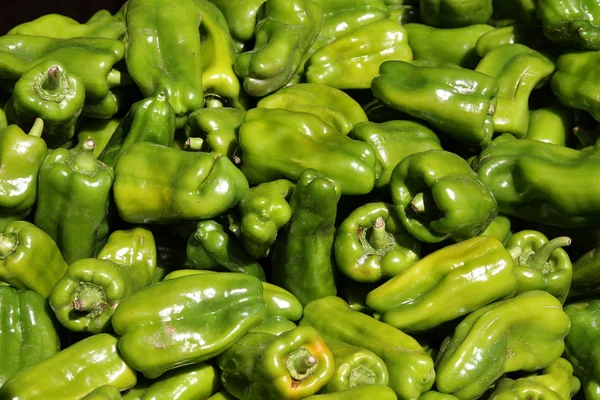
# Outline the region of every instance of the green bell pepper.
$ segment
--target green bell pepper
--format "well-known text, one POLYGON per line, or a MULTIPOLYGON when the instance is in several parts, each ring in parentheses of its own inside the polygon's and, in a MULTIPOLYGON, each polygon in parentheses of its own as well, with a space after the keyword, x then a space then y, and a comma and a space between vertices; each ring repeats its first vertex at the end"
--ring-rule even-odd
POLYGON ((201 150, 224 155, 233 161, 235 156, 235 151, 238 146, 238 130, 242 123, 244 118, 245 112, 240 109, 225 107, 217 107, 215 108, 204 108, 196 110, 188 117, 185 127, 185 136, 189 138, 198 138, 202 139, 201 150))
POLYGON ((399 61, 388 61, 381 64, 379 76, 373 79, 371 86, 374 96, 387 106, 406 113, 425 121, 450 137, 464 144, 484 147, 490 143, 494 129, 493 116, 499 88, 494 78, 478 72, 447 64, 436 66, 426 63, 418 63, 412 64, 399 61))
POLYGON ((541 371, 539 375, 533 374, 526 377, 529 380, 543 385, 555 392, 564 400, 569 400, 579 391, 581 384, 578 378, 573 375, 574 370, 572 364, 564 358, 559 358, 552 364, 541 371))
POLYGON ((398 398, 392 389, 384 385, 365 385, 349 389, 344 391, 324 394, 319 394, 311 396, 305 398, 305 400, 369 400, 373 399, 382 400, 397 400, 398 398))
POLYGON ((44 123, 42 119, 37 119, 32 128, 27 134, 16 125, 11 125, 0 130, 0 181, 0 230, 4 228, 9 223, 26 217, 31 211, 37 199, 38 179, 39 170, 47 154, 47 144, 41 137, 44 123))
POLYGON ((511 222, 509 218, 500 214, 496 216, 496 217, 484 232, 481 233, 480 236, 490 236, 496 238, 506 246, 506 244, 512 235, 513 233, 511 229, 511 222))
POLYGON ((341 186, 343 194, 348 195, 368 194, 374 187, 381 170, 371 147, 363 142, 352 139, 342 134, 320 118, 312 114, 278 109, 255 108, 247 112, 239 133, 240 146, 243 151, 241 169, 251 183, 258 184, 284 178, 296 181, 304 170, 311 168, 328 177, 337 181, 341 186))
POLYGON ((45 298, 49 296, 53 287, 63 276, 67 270, 68 266, 56 244, 48 234, 33 224, 23 221, 14 221, 5 226, 0 234, 0 282, 5 282, 19 289, 30 289, 45 298))
POLYGON ((135 386, 137 373, 123 359, 117 349, 117 339, 109 334, 103 333, 86 338, 48 358, 19 371, 0 388, 0 398, 29 400, 40 399, 81 398, 100 386, 110 385, 120 390, 125 390, 135 386))
POLYGON ((115 167, 115 180, 113 190, 116 207, 122 220, 132 223, 166 223, 182 220, 197 220, 215 217, 235 206, 248 190, 248 183, 242 172, 225 156, 198 152, 188 152, 147 142, 139 142, 132 145, 123 153, 115 167))
POLYGON ((544 34, 551 40, 561 45, 590 50, 600 50, 600 4, 594 0, 538 0, 538 14, 544 28, 544 34))
POLYGON ((110 119, 114 117, 118 114, 124 112, 129 109, 131 102, 130 100, 131 94, 135 94, 135 92, 129 92, 129 89, 125 87, 114 87, 104 98, 97 100, 90 100, 85 102, 82 112, 82 116, 90 118, 101 119, 110 119))
POLYGON ((234 2, 230 0, 210 0, 213 4, 217 6, 223 14, 226 20, 233 38, 240 42, 249 42, 254 36, 259 14, 261 7, 266 0, 241 0, 234 2))
POLYGON ((453 335, 447 338, 442 345, 436 363, 436 386, 438 391, 452 394, 460 399, 473 399, 482 395, 490 385, 505 373, 522 370, 533 371, 547 367, 560 357, 565 348, 564 339, 569 331, 570 324, 568 315, 563 311, 561 303, 553 296, 543 291, 530 291, 511 299, 490 304, 468 315, 456 328, 453 335))
POLYGON ((28 290, 17 291, 16 289, 6 286, 0 286, 0 346, 3 361, 0 365, 0 388, 11 377, 24 368, 53 356, 60 351, 60 339, 55 326, 52 312, 48 308, 44 298, 32 291, 28 290))
POLYGON ((334 246, 334 254, 337 267, 344 275, 358 282, 375 282, 393 277, 403 272, 420 259, 420 243, 406 231, 396 216, 392 206, 385 203, 367 203, 354 210, 342 223, 337 230, 334 246))
POLYGON ((300 176, 290 201, 291 217, 289 222, 282 233, 277 239, 273 248, 272 267, 272 275, 273 283, 289 291, 304 305, 313 300, 327 296, 336 294, 335 276, 332 251, 334 242, 335 224, 337 205, 341 195, 340 186, 336 181, 319 174, 316 170, 307 169, 300 176))
POLYGON ((102 385, 90 392, 81 399, 84 400, 121 400, 122 398, 120 390, 111 385, 102 385))
POLYGON ((156 0, 129 0, 126 17, 127 21, 126 50, 125 58, 129 73, 145 97, 155 95, 159 89, 166 89, 168 93, 168 100, 175 114, 180 117, 202 107, 204 103, 203 84, 203 68, 199 28, 202 16, 194 0, 175 0, 167 2, 156 0))
POLYGON ((423 22, 428 25, 446 28, 455 28, 486 23, 492 15, 493 11, 492 0, 420 0, 420 17, 423 22))
POLYGON ((524 378, 514 380, 512 379, 501 379, 495 384, 493 392, 488 397, 489 400, 523 400, 535 398, 537 399, 552 400, 562 400, 561 396, 557 393, 544 385, 534 381, 524 378))
POLYGON ((532 26, 536 23, 538 18, 537 11, 537 0, 492 0, 493 9, 493 13, 491 17, 492 23, 497 26, 516 25, 532 26))
POLYGON ((583 296, 594 297, 600 294, 600 247, 595 247, 595 248, 582 255, 572 266, 572 280, 570 289, 568 293, 569 298, 571 298, 583 296))
POLYGON ((574 114, 572 109, 559 105, 554 105, 537 109, 529 112, 529 123, 527 132, 524 138, 532 140, 536 140, 561 146, 566 146, 568 140, 572 134, 574 123, 574 114))
POLYGON ((49 153, 40 168, 37 207, 35 215, 35 224, 47 233, 55 240, 65 259, 69 264, 80 259, 93 257, 98 249, 104 244, 108 231, 108 223, 107 218, 111 188, 115 175, 113 168, 95 159, 93 153, 95 146, 93 139, 88 139, 79 150, 56 149, 49 153))
POLYGON ((77 133, 77 144, 74 148, 80 148, 87 139, 94 139, 96 146, 93 153, 94 157, 98 158, 110 140, 111 137, 114 133, 121 122, 121 119, 117 118, 111 119, 93 119, 85 120, 80 127, 77 133))
POLYGON ((332 353, 315 329, 311 327, 298 327, 279 336, 262 333, 248 333, 217 357, 217 362, 222 372, 222 380, 224 388, 240 400, 280 400, 304 398, 316 393, 332 378, 334 371, 334 361, 332 353))
POLYGON ((112 327, 119 336, 119 350, 129 365, 141 372, 148 378, 153 379, 172 369, 208 360, 216 356, 228 348, 252 328, 263 322, 266 312, 266 307, 262 297, 263 287, 258 279, 249 275, 237 273, 211 273, 192 275, 166 280, 142 289, 125 299, 116 310, 112 318, 112 327))
POLYGON ((520 25, 515 26, 508 26, 492 30, 482 35, 477 41, 475 49, 478 55, 482 58, 493 50, 508 44, 521 44, 538 51, 548 52, 552 50, 553 44, 544 36, 540 26, 520 25))
POLYGON ((172 399, 183 400, 196 400, 207 399, 212 395, 216 393, 221 386, 220 379, 220 372, 217 367, 207 363, 197 363, 167 372, 158 379, 151 381, 150 385, 143 393, 140 397, 140 400, 168 400, 172 399))
POLYGON ((298 326, 293 322, 281 317, 277 317, 267 316, 263 322, 263 323, 256 327, 251 329, 249 332, 258 333, 267 333, 273 335, 279 336, 284 333, 293 330, 298 326))

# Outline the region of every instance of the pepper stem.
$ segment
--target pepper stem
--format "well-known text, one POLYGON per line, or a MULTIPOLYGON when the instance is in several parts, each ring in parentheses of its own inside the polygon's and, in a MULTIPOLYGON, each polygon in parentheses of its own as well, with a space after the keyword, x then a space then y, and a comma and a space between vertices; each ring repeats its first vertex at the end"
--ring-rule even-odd
POLYGON ((430 193, 418 192, 413 198, 409 205, 411 211, 419 217, 424 219, 435 218, 438 211, 436 204, 430 193))
POLYGON ((61 84, 61 79, 62 73, 59 66, 53 64, 48 70, 44 80, 42 82, 41 86, 45 91, 50 92, 56 92, 60 90, 61 84))
POLYGON ((106 302, 103 290, 100 286, 86 282, 80 282, 79 286, 73 298, 73 307, 80 312, 87 312, 89 317, 93 318, 102 312, 106 302))
POLYGON ((317 367, 317 358, 309 352, 305 347, 301 347, 288 355, 286 362, 286 367, 292 378, 297 381, 301 381, 305 379, 313 373, 317 367))
POLYGON ((0 260, 5 259, 11 255, 15 252, 19 242, 16 233, 5 233, 0 235, 0 260))
POLYGON ((559 248, 565 247, 570 245, 572 241, 570 237, 557 237, 547 242, 543 245, 532 255, 528 261, 528 265, 532 268, 541 270, 548 261, 554 251, 559 248))
POLYGON ((204 142, 205 141, 201 138, 197 137, 190 137, 186 140, 185 145, 185 149, 195 151, 200 151, 204 142))
POLYGON ((76 155, 74 159, 74 164, 73 169, 78 172, 93 172, 96 168, 96 160, 94 156, 93 152, 96 146, 96 144, 94 140, 90 138, 84 142, 76 155))
POLYGON ((205 108, 221 108, 223 107, 223 103, 218 97, 212 96, 207 98, 206 99, 205 104, 205 108))
POLYGON ((71 91, 67 77, 58 65, 53 65, 47 69, 49 70, 42 71, 36 76, 33 83, 33 89, 42 100, 58 103, 62 102, 71 91))
POLYGON ((378 249, 383 249, 389 245, 389 237, 386 231, 385 226, 385 221, 381 216, 378 217, 373 225, 369 239, 369 243, 373 248, 378 249))
POLYGON ((36 118, 32 127, 28 134, 31 136, 40 137, 41 137, 43 131, 44 125, 44 121, 40 118, 36 118))
POLYGON ((376 383, 376 376, 374 372, 363 366, 359 364, 359 366, 351 371, 349 379, 349 387, 351 388, 365 385, 374 384, 376 383))

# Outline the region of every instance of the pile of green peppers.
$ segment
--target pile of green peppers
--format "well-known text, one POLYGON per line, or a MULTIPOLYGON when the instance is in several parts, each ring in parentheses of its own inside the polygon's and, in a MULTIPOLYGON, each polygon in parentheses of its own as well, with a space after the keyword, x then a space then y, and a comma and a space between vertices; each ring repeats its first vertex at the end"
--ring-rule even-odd
POLYGON ((11 28, 0 40, 0 400, 152 400, 475 400, 600 400, 600 1, 587 0, 128 0, 116 14, 101 9, 85 23, 53 13, 11 28))

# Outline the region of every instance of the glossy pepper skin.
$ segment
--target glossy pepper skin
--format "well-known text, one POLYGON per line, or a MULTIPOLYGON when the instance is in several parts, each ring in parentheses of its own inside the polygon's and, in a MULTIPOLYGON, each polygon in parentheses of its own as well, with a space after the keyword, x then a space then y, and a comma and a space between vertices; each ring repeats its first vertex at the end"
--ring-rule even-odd
POLYGON ((77 133, 77 143, 75 148, 80 148, 87 139, 93 139, 96 145, 93 154, 96 158, 101 154, 119 125, 120 125, 121 119, 117 118, 111 119, 89 119, 82 123, 77 133))
POLYGON ((436 387, 438 391, 452 394, 460 399, 473 399, 483 394, 491 384, 505 373, 522 370, 532 371, 544 368, 559 358, 565 348, 564 339, 569 331, 570 322, 560 303, 554 296, 542 291, 530 291, 508 300, 500 301, 481 308, 467 316, 456 328, 453 335, 447 338, 442 345, 436 363, 436 387))
POLYGON ((64 144, 75 135, 76 126, 82 111, 85 99, 85 89, 82 79, 66 70, 59 62, 48 60, 35 65, 24 73, 14 86, 11 99, 5 109, 9 120, 22 126, 32 126, 37 118, 41 118, 44 122, 44 139, 51 148, 64 144))
POLYGON ((175 114, 169 103, 169 95, 165 89, 159 89, 156 94, 133 104, 128 112, 112 135, 98 159, 108 165, 114 167, 118 160, 125 150, 135 143, 142 142, 146 142, 153 143, 164 146, 171 146, 175 132, 175 114))
POLYGON ((420 243, 406 231, 395 214, 393 206, 385 203, 367 203, 353 211, 342 223, 337 230, 334 245, 334 251, 337 268, 346 276, 358 282, 377 282, 381 280, 391 278, 403 272, 420 259, 420 243))
POLYGON ((285 179, 280 179, 263 183, 250 189, 240 201, 238 207, 241 218, 240 225, 240 237, 243 247, 248 254, 255 258, 262 258, 268 255, 277 238, 278 231, 288 223, 292 215, 292 211, 289 203, 295 187, 294 183, 285 179))
POLYGON ((570 289, 568 293, 569 298, 573 298, 583 296, 595 297, 600 291, 600 248, 596 247, 583 255, 578 260, 573 263, 572 280, 570 289))
POLYGON ((297 327, 296 323, 293 322, 281 317, 273 317, 267 316, 263 322, 263 323, 252 329, 248 332, 257 333, 266 333, 278 336, 286 332, 289 332, 297 327))
POLYGON ((256 108, 247 112, 239 134, 240 146, 243 151, 241 169, 251 183, 258 184, 282 178, 296 181, 305 169, 314 169, 338 182, 341 186, 344 195, 367 194, 374 188, 381 170, 371 147, 364 143, 347 137, 317 116, 308 113, 274 109, 256 108))
POLYGON ((122 398, 120 391, 112 385, 102 385, 92 391, 82 398, 82 400, 121 400, 122 398))
POLYGON ((339 340, 349 344, 369 350, 381 358, 387 366, 389 374, 389 386, 397 394, 399 399, 410 399, 417 398, 432 387, 435 377, 433 362, 416 340, 402 332, 365 314, 353 310, 345 301, 338 297, 330 296, 312 302, 305 306, 304 315, 299 326, 313 326, 327 340, 332 339, 339 340))
POLYGON ((304 306, 313 300, 327 296, 336 294, 336 290, 332 250, 334 242, 335 222, 338 202, 341 195, 339 184, 334 180, 320 174, 316 171, 308 169, 301 174, 291 199, 290 206, 292 211, 290 220, 285 229, 278 238, 273 249, 272 265, 273 283, 282 287, 291 292, 300 302, 304 306))
POLYGON ((211 218, 221 214, 237 204, 248 189, 248 183, 242 172, 225 156, 214 156, 208 153, 198 152, 188 152, 147 142, 138 142, 129 147, 121 156, 115 168, 115 182, 113 188, 115 203, 122 220, 132 223, 168 223, 183 220, 195 220, 211 218))
POLYGON ((425 62, 412 64, 399 61, 388 61, 381 64, 379 76, 373 79, 371 86, 374 96, 387 106, 428 122, 433 128, 464 144, 484 147, 490 143, 494 130, 493 117, 498 86, 494 78, 478 72, 461 68, 453 65, 435 65, 425 62))
POLYGON ((185 127, 185 136, 189 138, 198 138, 202 139, 201 150, 213 152, 215 154, 221 154, 227 156, 229 159, 234 160, 236 150, 238 146, 238 130, 243 122, 245 113, 243 110, 229 107, 216 107, 214 108, 202 108, 195 111, 188 117, 185 127))
POLYGON ((573 270, 571 262, 567 253, 562 247, 569 246, 572 240, 567 237, 558 237, 550 240, 541 232, 530 230, 526 230, 514 233, 505 246, 513 256, 515 264, 514 271, 519 281, 517 290, 517 294, 532 290, 543 290, 557 297, 561 303, 565 302, 570 287, 573 270))
POLYGON ((436 243, 451 237, 464 239, 477 236, 489 226, 498 213, 498 206, 491 191, 480 181, 467 162, 456 154, 441 150, 432 150, 408 156, 398 164, 392 173, 390 187, 396 213, 406 230, 422 242, 436 243))
POLYGON ((569 0, 540 0, 538 3, 538 13, 544 28, 544 34, 551 40, 557 43, 571 47, 592 50, 600 50, 600 4, 595 1, 585 0, 581 1, 569 0))
POLYGON ((529 123, 527 133, 524 138, 544 142, 561 146, 566 146, 574 129, 574 115, 573 110, 561 105, 550 105, 552 106, 537 109, 529 112, 529 123))
POLYGON ((93 155, 95 143, 92 139, 88 139, 79 150, 56 149, 50 152, 40 168, 37 207, 35 217, 35 224, 47 233, 55 240, 65 259, 69 264, 80 259, 93 257, 99 248, 104 244, 108 230, 107 218, 110 192, 115 176, 113 168, 95 159, 93 155))
POLYGON ((3 361, 0 367, 0 387, 12 376, 22 369, 38 362, 45 360, 60 351, 60 339, 56 329, 52 313, 48 308, 44 298, 32 291, 28 290, 19 291, 7 286, 0 286, 0 345, 3 361))
POLYGON ((199 33, 199 26, 201 22, 201 14, 195 2, 191 0, 179 0, 167 2, 156 0, 131 0, 128 4, 126 16, 127 20, 126 55, 127 70, 145 97, 155 95, 159 89, 166 89, 169 95, 169 102, 176 115, 180 117, 202 107, 204 103, 201 48, 201 41, 199 33))
POLYGON ((578 378, 573 375, 574 370, 572 364, 564 358, 559 358, 554 362, 537 374, 528 375, 526 378, 531 381, 541 384, 558 394, 561 399, 567 400, 571 398, 579 391, 581 384, 578 378))
POLYGON ((29 214, 37 199, 38 177, 40 168, 47 154, 47 146, 45 140, 41 138, 43 127, 43 120, 37 119, 29 133, 25 132, 16 125, 11 125, 0 130, 0 229, 4 228, 9 223, 23 218, 29 214))
POLYGON ((98 259, 82 259, 71 264, 62 279, 55 285, 49 298, 50 304, 61 324, 72 331, 94 334, 110 329, 110 320, 115 310, 123 300, 138 290, 151 284, 156 266, 156 247, 152 233, 144 228, 136 228, 128 231, 115 231, 110 235, 107 243, 98 254, 98 259))
POLYGON ((237 41, 242 43, 251 40, 254 36, 255 30, 259 17, 259 11, 265 0, 242 0, 234 3, 229 0, 209 0, 221 10, 226 20, 233 38, 237 41))
POLYGON ((455 28, 478 24, 486 23, 492 15, 493 11, 492 0, 420 0, 419 8, 421 20, 427 25, 448 28, 455 28))
POLYGON ((103 333, 86 338, 61 351, 49 358, 21 370, 4 384, 0 389, 0 398, 37 399, 48 398, 82 398, 97 387, 108 384, 120 390, 125 390, 135 386, 137 374, 123 359, 117 349, 117 338, 107 333, 103 333))
POLYGON ((0 281, 20 289, 30 289, 45 298, 48 297, 55 283, 62 278, 68 267, 58 247, 49 235, 36 226, 26 221, 14 221, 5 226, 0 236, 0 281))
POLYGON ((430 254, 401 273, 370 292, 366 298, 366 303, 369 308, 380 314, 383 321, 405 332, 415 332, 424 331, 467 314, 495 301, 514 295, 517 285, 512 256, 497 239, 490 237, 475 237, 453 245, 447 246, 430 254))
POLYGON ((541 384, 525 378, 515 379, 506 379, 501 379, 494 385, 494 390, 487 399, 494 400, 518 400, 536 398, 547 400, 563 400, 556 392, 541 384))
POLYGON ((531 92, 544 84, 547 79, 554 71, 555 67, 553 61, 546 56, 524 45, 515 43, 502 46, 489 52, 478 64, 475 71, 494 77, 499 87, 497 102, 493 119, 494 131, 502 133, 508 132, 518 137, 522 137, 526 135, 528 127, 529 113, 528 103, 531 92))
POLYGON ((345 390, 345 391, 314 395, 304 398, 307 400, 367 400, 371 399, 386 400, 397 400, 398 398, 392 389, 384 385, 365 385, 345 390))
POLYGON ((475 49, 477 54, 482 58, 491 51, 504 45, 517 43, 522 44, 535 50, 547 52, 554 46, 543 34, 541 27, 537 25, 518 25, 516 26, 506 26, 492 30, 482 35, 477 41, 475 49))
POLYGON ((130 365, 150 379, 158 378, 166 371, 183 366, 207 360, 216 356, 232 345, 252 328, 263 322, 266 312, 266 307, 262 297, 263 290, 262 285, 258 279, 249 275, 237 273, 211 273, 192 275, 166 280, 142 289, 123 301, 113 315, 112 324, 114 331, 121 336, 119 340, 119 351, 130 365), (185 321, 196 321, 191 323, 185 321))
POLYGON ((502 135, 497 139, 480 154, 476 168, 480 180, 490 189, 498 203, 500 212, 527 220, 549 225, 565 227, 592 227, 597 223, 597 211, 600 207, 600 203, 596 202, 595 185, 596 170, 600 167, 600 153, 594 149, 584 152, 564 147, 527 139, 517 140, 509 135, 502 135), (564 187, 556 182, 569 182, 568 188, 564 187), (576 203, 572 199, 579 199, 576 203))
POLYGON ((506 244, 512 235, 513 233, 511 229, 512 228, 512 224, 509 218, 500 214, 496 216, 496 217, 484 232, 481 233, 480 236, 490 236, 496 238, 506 246, 506 244))
POLYGON ((311 0, 266 0, 264 8, 264 15, 257 24, 255 30, 255 46, 253 50, 242 53, 235 59, 234 70, 237 76, 243 79, 243 88, 250 96, 262 97, 284 86, 292 77, 300 65, 305 54, 318 36, 322 23, 321 8, 311 0))
POLYGON ((330 86, 316 83, 300 83, 294 85, 286 86, 263 98, 257 103, 257 107, 267 108, 272 109, 276 108, 299 112, 314 114, 346 136, 352 130, 355 125, 361 122, 366 122, 368 119, 360 104, 343 91, 330 86))
POLYGON ((313 327, 298 327, 279 336, 262 333, 248 333, 217 358, 217 362, 222 372, 222 380, 224 388, 240 400, 262 399, 267 400, 279 400, 303 398, 316 393, 332 378, 334 370, 334 357, 325 342, 313 327))
POLYGON ((208 399, 212 395, 221 387, 220 378, 220 372, 217 367, 206 363, 198 363, 173 370, 166 373, 159 378, 153 381, 140 398, 142 400, 167 400, 171 399, 186 400, 208 399))
POLYGON ((383 167, 379 178, 376 184, 376 188, 388 188, 392 172, 398 163, 411 154, 431 150, 442 150, 441 144, 439 139, 435 133, 424 125, 417 122, 393 120, 377 124, 372 122, 361 122, 354 127, 349 136, 354 139, 362 141, 370 145, 373 149, 378 163, 383 167))

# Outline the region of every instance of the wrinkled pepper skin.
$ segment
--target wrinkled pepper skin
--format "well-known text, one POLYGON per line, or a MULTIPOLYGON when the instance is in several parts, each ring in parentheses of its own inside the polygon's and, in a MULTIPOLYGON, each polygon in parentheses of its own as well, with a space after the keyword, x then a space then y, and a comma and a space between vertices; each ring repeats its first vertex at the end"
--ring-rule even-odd
POLYGON ((554 62, 544 55, 524 45, 515 43, 502 46, 489 52, 478 64, 475 71, 494 77, 499 87, 495 111, 493 118, 494 131, 498 133, 510 133, 520 138, 526 136, 529 120, 529 111, 528 104, 530 95, 533 90, 543 85, 547 79, 555 70, 554 62))
POLYGON ((569 318, 556 298, 544 291, 530 291, 511 299, 490 304, 468 315, 456 328, 454 334, 445 340, 436 361, 436 387, 438 391, 452 394, 460 399, 474 399, 483 394, 491 384, 505 373, 522 370, 532 371, 544 368, 559 358, 565 348, 564 339, 569 331, 570 325, 569 318))
POLYGON ((300 83, 293 85, 284 87, 266 97, 262 98, 257 104, 257 107, 287 109, 285 110, 314 114, 346 136, 357 123, 369 121, 363 109, 354 99, 344 92, 340 90, 330 86, 314 83, 300 83))
POLYGON ((562 400, 561 396, 556 392, 541 384, 525 378, 521 378, 516 380, 510 379, 500 379, 495 385, 494 390, 487 399, 494 400, 523 400, 535 398, 535 399, 554 400, 562 400))
POLYGON ((376 188, 388 188, 392 172, 399 162, 411 154, 431 150, 442 150, 440 141, 436 134, 424 125, 413 121, 399 121, 393 120, 378 124, 371 122, 361 122, 354 127, 349 136, 354 139, 363 141, 371 146, 375 152, 378 163, 383 167, 379 178, 376 184, 376 188))
POLYGON ((332 42, 320 48, 310 57, 305 66, 307 82, 322 84, 341 89, 369 89, 372 79, 378 75, 379 67, 382 62, 390 60, 405 61, 412 61, 413 54, 408 42, 406 30, 398 23, 388 19, 383 19, 363 26, 357 29, 339 37, 332 42))
POLYGON ((92 391, 82 398, 82 400, 121 400, 122 398, 120 390, 111 385, 102 385, 92 391))
POLYGON ((420 0, 420 18, 427 25, 445 28, 455 28, 478 24, 484 24, 489 20, 493 12, 492 0, 420 0))
POLYGON ((512 44, 516 43, 521 44, 538 51, 550 51, 553 45, 543 34, 541 27, 536 25, 532 26, 528 25, 519 25, 515 26, 507 26, 489 31, 481 36, 477 41, 475 50, 481 59, 490 52, 495 49, 508 44, 512 44))
POLYGON ((538 0, 538 14, 544 28, 544 34, 551 40, 559 44, 571 47, 589 50, 600 50, 600 5, 597 1, 591 0, 538 0))
POLYGON ((435 377, 433 362, 416 340, 391 326, 359 312, 352 310, 347 303, 337 297, 331 296, 313 301, 305 307, 304 316, 299 326, 313 326, 327 340, 332 339, 339 340, 349 344, 369 350, 381 358, 387 366, 389 374, 389 386, 397 394, 399 399, 406 400, 417 398, 432 387, 435 377))
POLYGON ((584 152, 564 147, 527 139, 517 140, 509 135, 502 135, 480 154, 476 169, 480 180, 491 190, 498 204, 501 213, 548 225, 566 227, 593 227, 598 223, 599 195, 595 193, 597 172, 600 167, 600 153, 594 149, 584 152), (569 182, 568 188, 556 183, 569 182))
POLYGON ((207 399, 216 392, 220 387, 220 373, 217 367, 206 363, 198 363, 167 372, 158 379, 153 381, 146 391, 141 395, 141 400, 194 400, 207 399))
POLYGON ((512 224, 509 218, 503 215, 499 214, 496 217, 484 232, 482 232, 480 236, 490 236, 496 238, 506 246, 506 244, 511 237, 513 233, 511 229, 512 224))
POLYGON ((583 255, 571 265, 573 269, 571 287, 568 293, 569 298, 573 298, 583 296, 596 297, 600 292, 600 247, 596 247, 583 255))
POLYGON ((334 358, 327 345, 314 328, 304 326, 278 336, 261 333, 248 333, 217 358, 217 362, 222 372, 222 380, 224 388, 240 400, 280 400, 304 398, 317 392, 333 377, 334 367, 334 358))
POLYGON ((94 157, 98 158, 106 146, 119 125, 120 125, 121 119, 117 118, 111 119, 90 119, 85 121, 80 127, 77 133, 77 144, 74 148, 80 148, 87 139, 94 139, 96 146, 93 153, 94 157))
POLYGON ((464 239, 477 236, 489 226, 498 213, 498 206, 491 191, 480 181, 467 162, 456 154, 441 150, 432 150, 410 155, 400 162, 393 171, 390 181, 390 187, 396 213, 406 230, 422 242, 436 243, 449 238, 464 239))
POLYGON ((367 203, 353 211, 342 223, 337 230, 334 245, 334 253, 337 267, 346 276, 357 282, 377 282, 381 280, 391 278, 402 273, 420 259, 420 242, 406 231, 397 217, 392 206, 385 203, 367 203))
POLYGON ((514 296, 517 284, 512 256, 497 239, 490 237, 476 237, 456 244, 445 247, 430 254, 410 267, 405 271, 374 289, 367 295, 366 303, 369 308, 380 314, 383 321, 405 332, 418 332, 430 329, 479 309, 497 300, 514 296))
POLYGON ((255 258, 262 258, 267 256, 276 240, 278 231, 288 223, 292 215, 292 211, 289 202, 295 187, 293 182, 283 179, 263 183, 250 189, 240 201, 238 207, 241 218, 240 225, 241 241, 246 253, 255 258))
POLYGON ((338 183, 330 178, 320 175, 317 171, 308 169, 301 174, 291 199, 290 206, 292 211, 290 221, 276 241, 273 250, 272 267, 273 283, 291 292, 300 302, 303 306, 316 299, 336 294, 336 290, 333 254, 334 239, 337 204, 341 196, 341 191, 338 183))
POLYGON ((147 142, 138 142, 129 147, 121 156, 115 168, 115 181, 113 188, 115 203, 122 220, 132 223, 169 223, 182 220, 195 220, 211 218, 221 214, 237 204, 248 189, 248 183, 242 172, 225 156, 214 156, 208 153, 198 152, 188 152, 147 142))
POLYGON ((172 369, 204 361, 216 356, 229 347, 251 329, 263 322, 266 312, 266 307, 262 297, 263 289, 261 282, 256 278, 249 275, 237 273, 211 273, 192 275, 166 280, 142 289, 123 301, 113 315, 112 324, 114 331, 120 336, 118 349, 130 366, 141 372, 148 378, 153 379, 172 369))
POLYGON ((144 96, 153 96, 161 89, 167 89, 169 102, 176 115, 180 117, 202 107, 204 103, 201 49, 201 41, 199 33, 199 26, 201 22, 201 14, 195 2, 191 0, 176 0, 165 2, 158 0, 130 0, 127 9, 126 61, 128 71, 144 96))
POLYGON ((433 128, 464 144, 484 147, 490 143, 494 130, 493 117, 496 100, 499 88, 494 78, 478 72, 451 65, 414 64, 398 61, 388 61, 381 64, 379 76, 373 79, 370 87, 375 97, 388 106, 428 122, 433 128))
POLYGON ((16 398, 24 400, 35 399, 67 398, 72 399, 81 398, 100 386, 107 385, 113 386, 121 391, 133 387, 136 383, 137 373, 123 359, 117 349, 117 338, 107 333, 103 333, 86 338, 57 353, 53 356, 20 371, 6 382, 0 389, 0 398, 12 399, 16 398))
POLYGON ((35 217, 35 224, 47 233, 55 240, 65 259, 69 264, 80 259, 93 257, 99 248, 105 243, 108 230, 107 218, 110 194, 115 175, 113 168, 95 159, 93 155, 95 142, 89 138, 78 150, 56 149, 49 153, 40 168, 37 205, 35 217))
POLYGON ((38 119, 30 131, 26 133, 16 125, 11 125, 0 130, 0 229, 4 229, 7 224, 25 217, 29 214, 37 199, 38 177, 40 168, 47 155, 47 146, 45 140, 41 138, 43 127, 43 121, 38 119))
POLYGON ((579 391, 581 384, 578 378, 573 375, 574 370, 572 364, 564 358, 559 358, 549 366, 545 368, 537 375, 532 375, 525 377, 529 380, 543 385, 555 392, 564 400, 569 400, 579 391))
POLYGON ((94 334, 110 330, 110 319, 121 302, 133 293, 151 283, 156 266, 156 247, 152 233, 144 228, 138 228, 126 231, 114 231, 110 236, 107 243, 98 254, 98 259, 83 259, 72 263, 63 277, 54 287, 49 299, 50 304, 61 324, 72 331, 94 334))
POLYGON ((240 146, 243 151, 241 169, 251 183, 258 184, 284 178, 296 181, 305 169, 314 169, 326 176, 337 181, 341 186, 344 195, 367 194, 374 188, 381 170, 371 147, 364 143, 347 137, 317 116, 308 113, 274 109, 256 108, 247 112, 239 133, 240 146))
POLYGON ((307 400, 368 400, 372 399, 385 400, 397 400, 398 398, 392 389, 384 385, 365 385, 339 392, 313 395, 305 398, 307 400))
POLYGON ((56 244, 49 235, 33 224, 23 221, 14 221, 5 226, 0 236, 0 282, 5 282, 19 289, 30 289, 45 298, 48 297, 55 283, 62 278, 68 267, 56 244))
POLYGON ((443 29, 417 23, 410 23, 403 26, 408 34, 408 41, 413 53, 414 58, 429 61, 434 63, 443 64, 449 63, 458 65, 464 68, 474 68, 481 59, 475 50, 479 39, 485 34, 495 29, 491 25, 477 24, 459 28, 443 29))
POLYGON ((98 159, 108 165, 114 167, 118 160, 125 150, 135 143, 142 142, 146 142, 153 143, 164 146, 171 146, 175 133, 176 117, 168 101, 169 97, 167 91, 163 89, 159 89, 156 94, 133 104, 128 112, 112 135, 98 159))
POLYGON ((0 349, 3 361, 0 365, 0 388, 12 376, 20 370, 28 366, 47 359, 60 351, 60 340, 56 330, 52 313, 48 308, 43 297, 32 291, 28 290, 19 291, 7 286, 0 286, 0 349))
POLYGON ((550 240, 541 232, 530 230, 524 230, 513 234, 506 246, 513 256, 515 265, 514 270, 518 280, 517 294, 532 290, 543 290, 558 298, 561 303, 565 302, 570 287, 573 270, 571 262, 567 253, 562 247, 570 245, 571 239, 567 237, 560 237, 550 240))
POLYGON ((255 27, 257 24, 259 11, 265 0, 243 0, 232 2, 229 0, 210 0, 213 4, 217 6, 223 14, 226 20, 233 38, 240 42, 248 42, 254 37, 255 27))
POLYGON ((530 111, 529 116, 529 123, 527 133, 525 136, 526 139, 535 140, 561 146, 566 146, 568 140, 572 134, 575 125, 574 120, 573 110, 560 105, 551 106, 530 111))
POLYGON ((185 136, 189 138, 199 138, 203 141, 200 150, 207 151, 227 156, 229 159, 234 160, 235 151, 238 146, 238 130, 243 122, 245 112, 240 109, 225 107, 217 107, 213 108, 202 108, 195 111, 188 117, 185 127, 185 136))
POLYGON ((284 86, 292 77, 300 65, 304 56, 318 36, 322 25, 322 17, 321 8, 311 0, 266 0, 264 8, 264 17, 257 24, 255 30, 255 48, 251 51, 242 53, 235 59, 234 70, 237 76, 243 80, 243 87, 248 94, 255 97, 262 97, 284 86))

